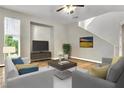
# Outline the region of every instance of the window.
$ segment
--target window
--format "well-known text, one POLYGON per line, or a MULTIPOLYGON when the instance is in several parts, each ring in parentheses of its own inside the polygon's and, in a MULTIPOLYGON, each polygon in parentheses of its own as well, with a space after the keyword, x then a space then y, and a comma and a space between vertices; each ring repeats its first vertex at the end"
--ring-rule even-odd
POLYGON ((4 34, 4 46, 11 46, 16 48, 16 53, 14 54, 20 55, 20 20, 13 18, 5 17, 4 22, 4 31, 5 29, 4 34))

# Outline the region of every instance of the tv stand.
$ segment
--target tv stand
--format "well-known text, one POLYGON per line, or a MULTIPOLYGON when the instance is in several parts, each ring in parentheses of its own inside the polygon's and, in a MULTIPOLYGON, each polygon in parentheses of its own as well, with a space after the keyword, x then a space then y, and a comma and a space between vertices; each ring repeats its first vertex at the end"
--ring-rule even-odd
POLYGON ((51 59, 51 52, 49 51, 32 51, 31 54, 31 61, 35 61, 46 60, 51 59))

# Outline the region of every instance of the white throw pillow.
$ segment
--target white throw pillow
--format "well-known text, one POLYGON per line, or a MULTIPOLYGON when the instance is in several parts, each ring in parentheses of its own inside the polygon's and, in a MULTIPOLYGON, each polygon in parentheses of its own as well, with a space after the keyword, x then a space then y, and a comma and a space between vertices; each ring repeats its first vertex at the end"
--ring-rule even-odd
POLYGON ((23 60, 24 64, 30 64, 30 61, 28 57, 23 57, 25 58, 20 58, 23 60))

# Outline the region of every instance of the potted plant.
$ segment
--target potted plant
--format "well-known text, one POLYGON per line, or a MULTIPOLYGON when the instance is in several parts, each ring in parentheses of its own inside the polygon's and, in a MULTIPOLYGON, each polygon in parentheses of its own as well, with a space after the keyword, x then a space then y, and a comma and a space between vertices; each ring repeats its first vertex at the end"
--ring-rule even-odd
POLYGON ((68 59, 69 56, 71 51, 71 45, 69 44, 63 44, 63 48, 64 58, 67 59, 68 59))

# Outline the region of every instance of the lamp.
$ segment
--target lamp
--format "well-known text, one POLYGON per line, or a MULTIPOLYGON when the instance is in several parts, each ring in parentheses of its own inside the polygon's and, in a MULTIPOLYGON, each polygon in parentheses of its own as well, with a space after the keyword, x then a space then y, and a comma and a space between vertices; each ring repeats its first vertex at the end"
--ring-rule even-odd
POLYGON ((7 47, 3 47, 3 53, 7 53, 10 57, 10 53, 15 53, 16 51, 15 47, 11 47, 9 46, 7 47))

